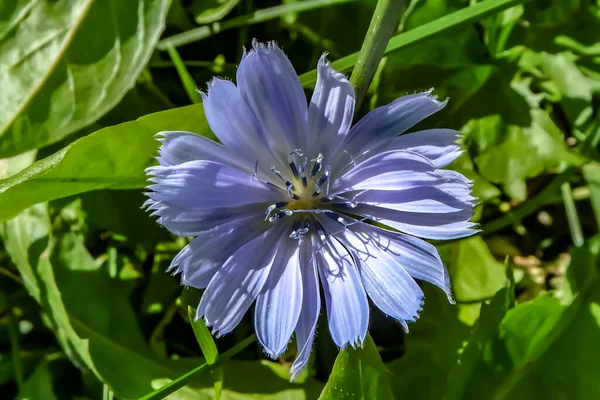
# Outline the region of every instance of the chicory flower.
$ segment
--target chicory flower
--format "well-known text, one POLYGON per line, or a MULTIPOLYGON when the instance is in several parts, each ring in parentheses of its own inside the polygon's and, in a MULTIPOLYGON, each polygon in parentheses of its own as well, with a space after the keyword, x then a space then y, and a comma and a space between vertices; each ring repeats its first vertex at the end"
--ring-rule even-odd
POLYGON ((330 334, 340 348, 360 345, 367 334, 370 298, 374 305, 408 329, 407 322, 416 320, 423 303, 423 292, 414 279, 428 281, 444 290, 452 302, 448 274, 434 246, 420 239, 456 239, 474 234, 472 182, 457 172, 442 169, 463 152, 456 142, 459 132, 448 129, 433 129, 404 134, 408 129, 445 106, 428 91, 405 96, 369 113, 351 128, 355 104, 355 91, 344 75, 333 70, 323 56, 318 63, 318 79, 309 105, 296 73, 283 51, 274 44, 253 43, 253 49, 245 53, 237 71, 236 83, 215 78, 202 95, 206 119, 221 144, 189 132, 162 132, 159 165, 146 169, 150 179, 147 205, 158 218, 158 222, 177 235, 195 237, 174 259, 170 268, 181 275, 183 285, 205 290, 196 313, 219 336, 234 330, 253 303, 256 334, 266 353, 274 359, 284 353, 294 332, 299 352, 291 370, 293 378, 307 365, 321 309, 326 308, 330 334), (320 286, 324 292, 324 308, 321 300, 320 286))

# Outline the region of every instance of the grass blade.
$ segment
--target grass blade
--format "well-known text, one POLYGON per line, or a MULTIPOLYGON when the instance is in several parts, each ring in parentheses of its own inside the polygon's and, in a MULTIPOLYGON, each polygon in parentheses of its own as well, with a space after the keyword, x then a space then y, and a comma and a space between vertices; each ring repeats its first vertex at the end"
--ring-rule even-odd
MULTIPOLYGON (((199 345, 208 365, 214 365, 218 359, 218 350, 214 341, 212 335, 202 319, 196 319, 196 310, 188 305, 188 317, 199 345)), ((210 372, 213 378, 215 393, 215 398, 216 400, 220 399, 223 383, 223 371, 222 366, 219 366, 210 372)))
MULTIPOLYGON (((188 383, 193 380, 196 375, 197 374, 210 368, 211 367, 208 363, 204 363, 199 366, 162 387, 140 398, 140 400, 156 400, 163 399, 183 387, 188 383)), ((222 354, 220 358, 213 365, 213 367, 233 357, 256 340, 256 335, 253 334, 238 343, 230 349, 222 354)))
POLYGON ((188 317, 193 329, 196 338, 204 356, 208 364, 211 365, 215 363, 218 357, 218 351, 216 345, 210 332, 204 323, 202 319, 195 320, 196 311, 192 307, 188 306, 188 317))

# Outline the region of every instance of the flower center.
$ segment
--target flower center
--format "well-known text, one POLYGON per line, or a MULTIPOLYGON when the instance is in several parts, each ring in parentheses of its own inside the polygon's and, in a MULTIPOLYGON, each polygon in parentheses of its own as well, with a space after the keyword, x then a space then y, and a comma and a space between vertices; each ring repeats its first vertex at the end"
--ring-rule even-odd
POLYGON ((265 219, 273 223, 282 218, 299 214, 294 220, 293 231, 290 238, 301 239, 316 222, 311 214, 326 214, 331 213, 335 215, 328 204, 331 167, 324 164, 324 156, 320 152, 316 158, 308 160, 300 149, 295 149, 287 155, 292 179, 290 180, 285 179, 283 174, 276 167, 272 166, 271 170, 283 184, 287 193, 291 198, 289 202, 283 201, 270 205, 265 212, 265 219))

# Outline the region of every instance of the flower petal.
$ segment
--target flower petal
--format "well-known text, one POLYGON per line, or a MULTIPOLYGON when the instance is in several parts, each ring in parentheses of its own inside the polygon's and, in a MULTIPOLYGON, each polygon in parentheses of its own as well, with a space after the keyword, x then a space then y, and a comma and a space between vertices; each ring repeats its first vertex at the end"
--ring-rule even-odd
POLYGON ((358 193, 354 198, 355 202, 403 211, 409 212, 438 214, 443 213, 450 213, 473 208, 471 202, 464 202, 439 188, 434 186, 422 186, 409 189, 393 191, 377 190, 371 190, 358 193))
POLYGON ((365 289, 374 304, 386 314, 400 321, 415 321, 422 307, 424 295, 420 287, 401 265, 385 251, 380 248, 372 239, 371 235, 360 232, 354 233, 347 229, 343 234, 344 241, 357 263, 365 289))
POLYGON ((147 173, 151 176, 150 181, 154 183, 147 187, 152 191, 147 194, 150 199, 167 207, 174 207, 190 210, 203 210, 221 207, 231 207, 256 203, 263 203, 276 202, 283 195, 274 188, 258 181, 252 177, 238 170, 217 162, 203 160, 199 160, 168 167, 158 166, 148 168, 147 173))
POLYGON ((303 299, 302 308, 295 331, 296 339, 298 350, 298 355, 291 368, 291 380, 295 379, 307 365, 311 351, 316 329, 321 306, 318 275, 316 260, 315 247, 310 240, 302 241, 300 257, 300 268, 302 276, 303 299))
POLYGON ((200 135, 194 133, 181 131, 168 131, 157 134, 161 143, 158 160, 162 166, 172 166, 196 160, 206 160, 218 162, 236 168, 241 169, 250 167, 248 163, 239 162, 239 158, 233 153, 222 145, 214 141, 200 135))
POLYGON ((401 190, 419 186, 441 184, 444 180, 430 161, 421 155, 407 151, 391 151, 378 154, 360 163, 335 181, 332 186, 331 191, 335 193, 358 190, 401 190))
POLYGON ((368 236, 369 243, 384 251, 406 270, 411 277, 428 282, 442 289, 446 294, 450 302, 454 303, 451 292, 449 274, 442 262, 435 246, 415 237, 382 229, 374 226, 363 223, 359 223, 350 228, 354 231, 358 231, 362 234, 368 236))
POLYGON ((392 139, 388 145, 383 146, 382 151, 397 150, 404 150, 414 152, 422 155, 432 161, 436 168, 443 168, 460 156, 463 152, 460 146, 455 143, 461 136, 461 132, 450 129, 429 129, 399 136, 392 139))
POLYGON ((306 149, 309 154, 323 153, 326 160, 331 156, 330 152, 340 144, 346 136, 352 123, 355 105, 355 91, 344 75, 332 69, 323 55, 318 62, 317 70, 318 75, 316 84, 308 110, 308 145, 306 149))
MULTIPOLYGON (((230 81, 219 79, 213 79, 209 85, 208 94, 203 96, 204 109, 208 123, 215 134, 223 144, 235 154, 235 158, 243 161, 244 165, 253 169, 257 160, 261 161, 258 165, 267 168, 276 163, 279 157, 275 157, 270 151, 267 138, 258 119, 242 97, 238 88, 230 81)), ((278 165, 279 169, 284 165, 278 165)))
POLYGON ((145 204, 149 210, 153 210, 151 216, 158 216, 158 222, 170 231, 179 236, 196 236, 219 225, 242 218, 259 215, 264 219, 265 205, 249 205, 241 207, 228 207, 209 209, 192 209, 185 207, 170 206, 148 199, 145 204))
POLYGON ((344 142, 338 150, 347 152, 357 160, 367 153, 376 151, 378 147, 386 143, 391 139, 403 133, 419 122, 443 108, 447 103, 437 101, 435 96, 431 96, 431 90, 421 93, 404 96, 385 106, 377 108, 369 113, 353 126, 344 142))
POLYGON ((470 236, 478 232, 476 229, 472 229, 478 224, 469 221, 472 215, 472 210, 466 210, 450 213, 441 214, 429 213, 406 212, 364 204, 358 204, 351 212, 363 216, 371 218, 378 222, 396 229, 402 232, 422 238, 444 240, 455 239, 470 236))
MULTIPOLYGON (((275 154, 285 155, 294 149, 301 148, 305 145, 307 130, 307 105, 306 98, 296 72, 289 60, 280 48, 274 43, 263 44, 253 41, 253 49, 244 54, 237 71, 237 83, 242 97, 256 116, 261 126, 263 132, 268 133, 269 145, 275 154)), ((286 164, 287 159, 280 160, 286 164)))
POLYGON ((299 256, 300 251, 297 241, 285 237, 281 242, 276 259, 263 290, 257 297, 255 316, 255 328, 258 339, 270 357, 275 358, 279 357, 286 349, 298 320, 302 307, 303 292, 299 256))
POLYGON ((236 327, 250 306, 261 291, 268 277, 276 257, 279 240, 282 234, 282 229, 271 228, 260 236, 250 241, 238 249, 215 274, 205 290, 197 310, 197 318, 204 317, 207 326, 212 326, 214 333, 219 336, 228 333, 236 327))
POLYGON ((330 331, 333 341, 342 348, 349 344, 354 346, 362 343, 366 336, 369 317, 368 301, 356 266, 347 250, 334 238, 330 237, 321 251, 317 252, 317 261, 319 274, 325 296, 330 331))
POLYGON ((216 272, 232 254, 244 244, 262 234, 267 227, 261 215, 252 215, 252 216, 236 219, 201 233, 178 253, 171 263, 169 270, 174 270, 175 273, 181 273, 182 284, 204 290, 216 272))

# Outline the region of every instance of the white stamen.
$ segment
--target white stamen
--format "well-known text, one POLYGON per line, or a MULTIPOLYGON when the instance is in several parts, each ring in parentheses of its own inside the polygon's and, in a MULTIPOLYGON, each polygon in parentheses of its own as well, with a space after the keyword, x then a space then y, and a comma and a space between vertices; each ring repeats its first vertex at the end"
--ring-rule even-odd
POLYGON ((342 170, 342 174, 346 172, 349 168, 350 166, 355 167, 356 167, 356 162, 354 157, 346 150, 344 150, 342 151, 350 157, 350 164, 346 165, 342 170))
POLYGON ((323 157, 322 153, 319 153, 316 159, 311 159, 312 163, 313 161, 314 163, 313 167, 310 173, 310 176, 313 177, 321 170, 322 166, 323 157))

